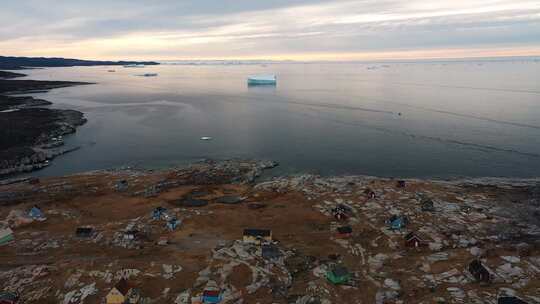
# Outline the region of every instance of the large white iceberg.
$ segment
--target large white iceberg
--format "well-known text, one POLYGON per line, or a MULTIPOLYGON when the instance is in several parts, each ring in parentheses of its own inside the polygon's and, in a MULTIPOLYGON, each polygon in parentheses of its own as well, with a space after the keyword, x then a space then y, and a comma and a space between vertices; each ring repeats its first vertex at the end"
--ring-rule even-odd
POLYGON ((276 83, 276 76, 274 75, 258 75, 256 76, 250 76, 247 81, 248 83, 248 85, 275 85, 276 83))

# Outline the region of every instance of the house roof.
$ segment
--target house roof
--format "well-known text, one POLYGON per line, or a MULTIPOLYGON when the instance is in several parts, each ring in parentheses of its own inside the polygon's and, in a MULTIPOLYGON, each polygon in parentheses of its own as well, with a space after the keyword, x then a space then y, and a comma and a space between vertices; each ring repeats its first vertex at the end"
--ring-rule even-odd
POLYGON ((126 296, 131 288, 131 287, 127 280, 123 278, 114 286, 122 295, 126 296))
POLYGON ((9 292, 0 292, 0 300, 15 301, 19 299, 19 295, 15 293, 9 292))
POLYGON ((243 234, 246 236, 267 237, 271 235, 271 230, 265 229, 244 229, 244 230, 243 234))
POLYGON ((5 228, 7 229, 0 229, 0 238, 2 238, 13 234, 13 231, 9 228, 5 228))
POLYGON ((410 241, 415 239, 419 241, 423 241, 422 238, 419 237, 416 233, 412 232, 408 233, 405 237, 405 240, 410 241))
POLYGON ((269 257, 274 258, 272 257, 277 257, 281 254, 278 248, 274 245, 270 244, 271 245, 263 245, 262 248, 262 253, 263 257, 269 257))
POLYGON ((470 269, 474 271, 485 270, 487 271, 480 261, 478 260, 473 260, 469 265, 469 269, 470 269))
POLYGON ((220 295, 220 291, 218 290, 206 290, 203 292, 203 296, 208 297, 219 297, 220 295))
POLYGON ((76 234, 89 234, 93 232, 93 228, 89 227, 78 227, 76 230, 76 234))
POLYGON ((497 303, 500 304, 526 304, 528 303, 518 298, 514 297, 500 297, 497 303))
POLYGON ((352 208, 344 204, 339 204, 336 209, 340 210, 340 209, 346 212, 352 212, 352 208))
POLYGON ((399 216, 393 215, 393 216, 389 218, 388 223, 389 223, 393 225, 405 225, 407 222, 407 218, 404 216, 399 216))
POLYGON ((352 233, 352 228, 349 226, 344 226, 342 227, 338 227, 337 229, 338 233, 343 234, 347 234, 352 233))
POLYGON ((349 272, 346 267, 345 267, 341 265, 338 265, 333 267, 332 272, 335 276, 339 277, 348 275, 349 273, 349 272))
POLYGON ((32 212, 40 212, 40 213, 42 212, 40 208, 36 206, 33 207, 29 210, 32 212))

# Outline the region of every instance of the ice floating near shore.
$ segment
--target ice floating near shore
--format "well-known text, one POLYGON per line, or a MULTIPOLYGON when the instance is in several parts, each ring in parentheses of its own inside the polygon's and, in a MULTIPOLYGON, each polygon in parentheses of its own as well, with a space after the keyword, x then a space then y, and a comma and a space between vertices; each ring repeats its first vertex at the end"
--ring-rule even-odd
POLYGON ((122 67, 127 68, 143 68, 146 66, 143 64, 127 64, 129 65, 125 65, 122 67))
POLYGON ((277 80, 275 75, 258 75, 256 76, 252 76, 248 77, 247 81, 248 85, 275 85, 277 80))
POLYGON ((212 140, 212 137, 204 136, 199 139, 206 141, 212 140))

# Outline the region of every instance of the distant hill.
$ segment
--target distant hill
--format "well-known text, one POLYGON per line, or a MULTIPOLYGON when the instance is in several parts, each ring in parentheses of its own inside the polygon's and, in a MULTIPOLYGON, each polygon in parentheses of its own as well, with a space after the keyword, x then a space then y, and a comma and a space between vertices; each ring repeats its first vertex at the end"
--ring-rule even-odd
POLYGON ((28 57, 10 57, 0 56, 0 69, 11 70, 15 70, 22 69, 26 67, 60 67, 83 66, 113 65, 125 65, 134 64, 157 65, 160 63, 148 61, 103 61, 85 60, 61 58, 28 57))

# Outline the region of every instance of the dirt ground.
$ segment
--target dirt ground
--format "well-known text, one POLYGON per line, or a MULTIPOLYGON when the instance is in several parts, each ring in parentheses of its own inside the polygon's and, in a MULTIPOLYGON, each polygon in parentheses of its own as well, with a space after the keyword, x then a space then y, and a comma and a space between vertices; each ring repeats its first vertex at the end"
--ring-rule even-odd
MULTIPOLYGON (((355 190, 345 194, 327 193, 313 200, 301 191, 278 192, 255 188, 248 184, 189 184, 172 186, 153 196, 138 194, 149 186, 179 176, 170 172, 157 172, 141 174, 118 172, 96 172, 77 176, 41 179, 39 184, 19 183, 0 187, 1 192, 18 194, 19 198, 0 203, 0 219, 8 218, 12 210, 26 210, 37 204, 45 213, 48 220, 13 227, 15 242, 0 247, 0 272, 5 272, 3 286, 5 290, 17 289, 23 298, 28 294, 38 300, 25 299, 24 303, 58 303, 72 287, 65 284, 78 270, 86 271, 113 272, 125 269, 136 269, 145 274, 130 278, 144 297, 154 299, 152 303, 174 303, 177 294, 189 289, 200 291, 201 287, 196 285, 197 274, 208 266, 215 248, 228 241, 241 240, 244 228, 263 228, 272 230, 273 239, 285 250, 294 251, 298 256, 312 257, 312 268, 294 275, 286 299, 272 296, 270 287, 263 287, 251 295, 244 289, 253 279, 249 267, 242 264, 235 267, 227 282, 242 292, 244 303, 290 303, 294 297, 307 294, 313 281, 329 294, 320 295, 334 303, 373 303, 387 277, 400 283, 399 296, 384 303, 436 303, 437 299, 451 303, 455 301, 448 293, 448 288, 458 286, 466 294, 471 290, 480 296, 484 293, 495 295, 504 287, 519 290, 518 295, 540 295, 540 278, 529 275, 529 282, 519 288, 513 287, 512 282, 496 282, 491 284, 444 282, 431 286, 418 283, 427 272, 421 270, 427 256, 433 254, 429 248, 410 249, 404 246, 403 234, 389 237, 384 231, 388 208, 375 212, 365 209, 356 215, 357 221, 341 223, 321 212, 316 206, 333 200, 354 201, 355 206, 369 206, 370 201, 383 205, 387 201, 409 211, 410 198, 419 192, 427 192, 447 202, 462 203, 455 195, 473 198, 477 195, 511 204, 511 200, 521 197, 521 190, 501 193, 501 189, 479 188, 458 188, 419 181, 410 182, 405 189, 397 189, 393 180, 373 180, 366 184, 350 186, 355 190), (313 267, 330 262, 335 256, 357 276, 355 286, 334 286, 322 278, 316 278, 312 272, 313 267), (354 229, 348 244, 357 244, 366 250, 366 259, 380 253, 391 257, 375 273, 359 255, 351 254, 351 247, 341 246, 335 241, 337 234, 334 227, 348 224, 354 229), (114 235, 135 219, 149 230, 134 249, 114 245, 114 235), (167 230, 163 221, 151 220, 151 213, 158 205, 171 210, 182 222, 178 229, 171 231, 167 230), (21 267, 43 265, 50 268, 44 276, 32 277, 27 284, 21 283, 23 276, 16 273, 21 267), (75 229, 84 226, 92 226, 103 236, 100 241, 75 238, 75 229), (201 207, 182 207, 177 203, 197 192, 198 199, 208 200, 209 204, 201 207), (394 189, 381 199, 370 200, 362 191, 368 187, 382 193, 389 188, 394 189), (181 266, 182 270, 166 280, 162 275, 162 264, 181 266), (245 198, 240 204, 221 204, 214 201, 225 194, 245 198), (129 183, 128 191, 115 190, 115 182, 126 179, 129 183), (157 245, 157 241, 164 236, 170 241, 166 246, 157 245), (390 238, 399 246, 392 248, 385 238, 390 238), (45 290, 39 295, 31 294, 30 290, 45 290), (43 246, 53 241, 59 246, 43 246), (162 295, 168 287, 167 295, 162 295)), ((450 244, 443 249, 451 253, 448 259, 431 263, 428 273, 438 274, 455 269, 463 274, 472 258, 469 247, 454 247, 450 244)), ((489 264, 497 265, 499 257, 517 255, 512 245, 482 241, 478 246, 490 253, 485 255, 489 264)), ((76 287, 95 282, 97 292, 84 298, 84 303, 101 303, 117 280, 89 279, 87 275, 76 287)), ((437 226, 438 219, 431 213, 414 212, 408 231, 417 231, 426 225, 437 226)), ((538 247, 530 246, 528 256, 539 256, 538 247)), ((467 232, 468 224, 462 223, 463 230, 467 232)))

